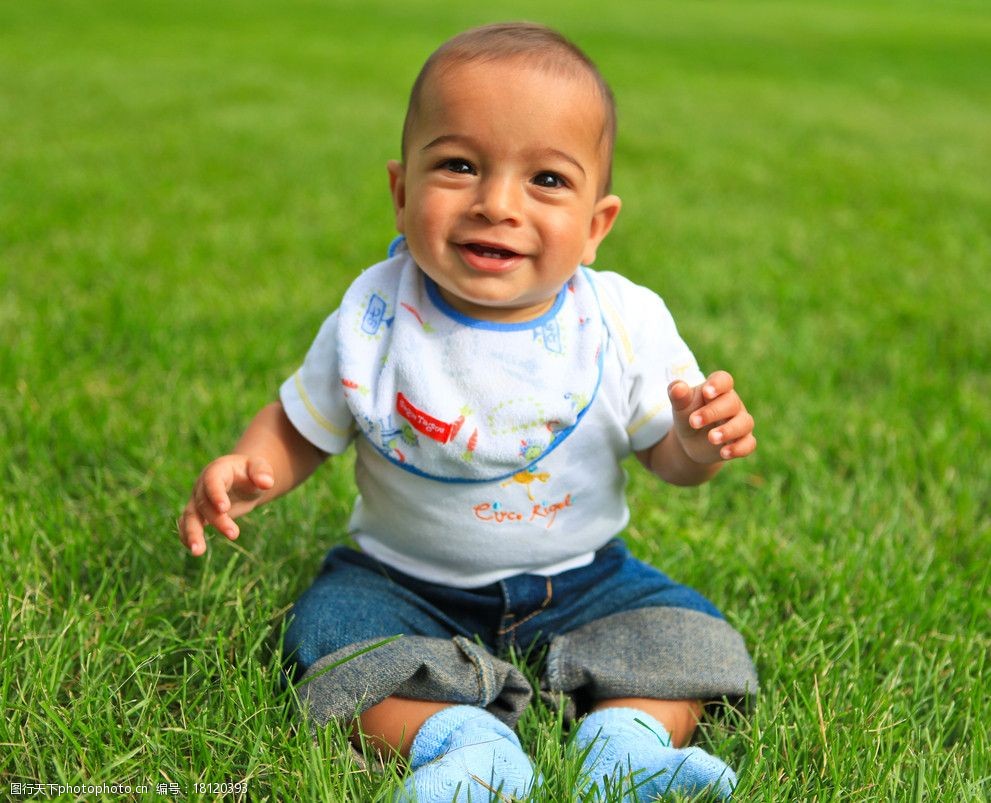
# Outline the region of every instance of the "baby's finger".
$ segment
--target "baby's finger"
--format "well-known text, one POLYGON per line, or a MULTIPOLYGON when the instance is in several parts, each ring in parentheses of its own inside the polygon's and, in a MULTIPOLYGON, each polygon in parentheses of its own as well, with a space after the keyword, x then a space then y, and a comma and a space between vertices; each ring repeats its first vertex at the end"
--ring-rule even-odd
POLYGON ((248 476, 254 486, 261 490, 267 490, 275 484, 274 473, 271 466, 268 461, 263 458, 257 457, 253 457, 248 460, 247 469, 248 476))
POLYGON ((194 556, 201 556, 206 550, 204 524, 191 500, 181 514, 178 524, 180 540, 194 556))
POLYGON ((720 457, 724 460, 742 458, 747 456, 754 452, 757 446, 757 442, 752 432, 737 440, 722 447, 720 451, 720 457))
POLYGON ((718 422, 733 418, 743 409, 742 402, 736 392, 732 390, 719 396, 714 400, 692 413, 689 420, 690 426, 694 429, 700 429, 718 422))
POLYGON ((206 500, 217 513, 226 513, 231 507, 229 492, 233 478, 229 472, 207 472, 203 482, 203 494, 206 500))
POLYGON ((754 424, 754 419, 744 408, 736 415, 709 431, 708 440, 715 445, 732 443, 753 432, 754 424))
POLYGON ((202 503, 197 502, 196 509, 198 515, 201 521, 212 526, 218 531, 230 540, 236 539, 239 534, 239 528, 228 512, 224 512, 218 511, 213 503, 209 500, 203 500, 202 503))
POLYGON ((239 536, 240 532, 239 527, 230 515, 225 513, 219 515, 211 523, 218 531, 230 540, 234 540, 239 536))
POLYGON ((702 393, 704 398, 708 400, 713 400, 719 396, 730 392, 734 386, 734 381, 732 375, 725 371, 719 370, 709 375, 703 386, 702 393))
POLYGON ((682 380, 676 380, 669 384, 667 391, 672 410, 675 425, 681 429, 689 428, 689 416, 694 409, 703 403, 698 387, 691 386, 682 380))

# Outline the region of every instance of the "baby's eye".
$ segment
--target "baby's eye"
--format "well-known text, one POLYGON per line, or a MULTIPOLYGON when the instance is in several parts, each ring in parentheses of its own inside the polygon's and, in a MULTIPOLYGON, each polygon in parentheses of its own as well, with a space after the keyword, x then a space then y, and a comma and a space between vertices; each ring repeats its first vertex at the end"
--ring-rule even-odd
POLYGON ((542 172, 533 177, 533 183, 541 188, 550 189, 557 189, 567 186, 566 180, 558 174, 551 172, 542 172))
POLYGON ((443 161, 439 166, 443 169, 453 173, 469 175, 475 172, 474 167, 466 160, 459 158, 451 158, 443 161))

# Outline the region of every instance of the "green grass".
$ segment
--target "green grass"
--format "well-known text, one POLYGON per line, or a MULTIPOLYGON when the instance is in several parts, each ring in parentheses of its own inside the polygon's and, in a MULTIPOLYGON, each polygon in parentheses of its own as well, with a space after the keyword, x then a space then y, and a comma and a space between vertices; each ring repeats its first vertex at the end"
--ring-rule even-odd
MULTIPOLYGON (((310 579, 325 548, 341 541, 353 489, 348 458, 335 461, 295 494, 253 515, 236 545, 213 540, 203 561, 182 554, 174 522, 200 466, 230 445, 251 413, 272 397, 357 269, 379 258, 392 232, 384 162, 396 155, 405 93, 422 59, 445 36, 494 16, 454 2, 0 2, 0 569, 5 580, 0 609, 0 795, 14 782, 77 785, 174 783, 195 799, 195 783, 246 782, 252 800, 387 800, 398 776, 367 771, 354 760, 339 729, 311 738, 279 691, 277 647, 283 615, 310 579)), ((741 771, 740 800, 987 800, 991 795, 989 567, 991 563, 991 280, 991 13, 984 2, 629 2, 610 4, 507 0, 497 14, 549 21, 587 47, 614 85, 621 109, 614 184, 626 207, 598 262, 659 290, 706 368, 730 367, 758 421, 759 453, 699 490, 666 489, 631 465, 632 548, 719 603, 750 644, 764 685, 749 719, 708 724, 701 738, 741 771)), ((550 711, 534 708, 519 727, 548 783, 544 800, 566 801, 577 770, 561 751, 562 728, 550 711)))

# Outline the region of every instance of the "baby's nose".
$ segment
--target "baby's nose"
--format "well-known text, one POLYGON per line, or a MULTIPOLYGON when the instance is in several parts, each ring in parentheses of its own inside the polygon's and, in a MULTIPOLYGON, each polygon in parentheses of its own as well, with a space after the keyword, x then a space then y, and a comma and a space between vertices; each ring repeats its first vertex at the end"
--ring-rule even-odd
POLYGON ((473 212, 491 223, 517 222, 520 218, 522 202, 522 191, 518 183, 511 178, 491 177, 479 183, 478 194, 474 205, 473 212))

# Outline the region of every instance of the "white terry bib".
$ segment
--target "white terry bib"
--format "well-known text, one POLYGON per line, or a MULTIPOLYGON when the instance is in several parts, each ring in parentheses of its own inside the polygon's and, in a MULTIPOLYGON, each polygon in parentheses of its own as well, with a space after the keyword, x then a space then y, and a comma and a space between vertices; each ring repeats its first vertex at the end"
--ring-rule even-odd
POLYGON ((575 429, 594 398, 600 381, 605 328, 592 279, 581 268, 559 293, 551 309, 538 319, 517 324, 501 324, 467 318, 449 306, 404 249, 398 255, 361 273, 343 297, 338 318, 338 343, 341 380, 346 401, 365 437, 384 457, 412 473, 447 481, 489 481, 507 478, 537 463, 575 429))

